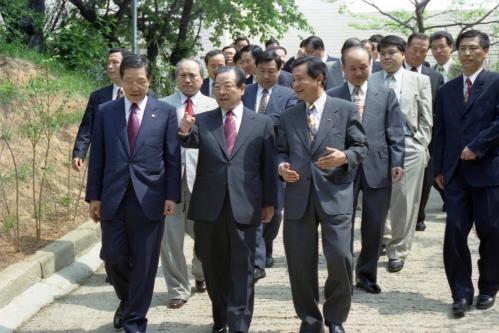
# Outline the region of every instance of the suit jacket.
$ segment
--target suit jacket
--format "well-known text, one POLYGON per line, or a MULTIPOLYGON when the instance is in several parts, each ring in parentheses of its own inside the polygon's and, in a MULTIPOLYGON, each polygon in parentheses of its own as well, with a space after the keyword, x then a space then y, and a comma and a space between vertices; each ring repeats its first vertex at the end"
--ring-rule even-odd
POLYGON ((343 85, 345 81, 343 74, 343 72, 342 65, 340 61, 336 61, 334 62, 330 62, 326 63, 327 67, 326 79, 325 88, 327 90, 343 85))
MULTIPOLYGON (((428 76, 402 69, 402 84, 399 101, 401 111, 404 117, 405 123, 411 132, 414 139, 426 148, 431 140, 431 130, 433 122, 432 112, 431 85, 428 76)), ((369 85, 385 85, 384 71, 373 73, 369 78, 369 85)))
MULTIPOLYGON (((72 156, 74 158, 78 158, 85 159, 90 144, 95 114, 99 105, 112 100, 113 96, 113 85, 111 85, 101 88, 91 93, 88 103, 81 121, 74 145, 72 156)), ((149 90, 148 95, 155 98, 155 93, 151 90, 149 90)))
POLYGON ((471 187, 498 186, 499 184, 499 74, 483 70, 478 76, 473 84, 471 96, 465 105, 463 90, 464 85, 463 76, 458 77, 445 84, 437 94, 435 130, 433 153, 435 175, 443 174, 445 183, 449 183, 459 163, 461 163, 464 175, 471 187), (477 159, 469 161, 460 160, 461 153, 465 146, 477 155, 477 159))
POLYGON ((88 173, 86 196, 86 201, 101 200, 101 216, 103 220, 108 220, 113 218, 130 183, 132 184, 137 197, 145 215, 152 220, 163 220, 164 202, 168 199, 179 203, 180 197, 180 188, 181 166, 180 147, 176 139, 178 126, 175 107, 149 97, 136 141, 136 146, 132 156, 129 149, 124 97, 101 105, 96 113, 88 173))
MULTIPOLYGON (((281 112, 282 112, 286 109, 296 105, 298 101, 295 95, 293 90, 281 86, 276 84, 273 88, 267 106, 267 108, 264 114, 271 118, 275 128, 278 125, 281 112)), ((245 92, 242 99, 244 106, 256 112, 258 84, 251 84, 246 87, 245 92)))
MULTIPOLYGON (((404 152, 405 148, 404 137, 404 121, 397 98, 393 90, 389 89, 382 85, 376 85, 368 84, 368 88, 366 93, 364 110, 362 118, 362 126, 364 127, 369 145, 369 150, 367 155, 360 166, 363 170, 369 187, 374 188, 381 188, 391 186, 391 167, 404 167, 404 152)), ((330 96, 340 98, 348 101, 352 101, 348 83, 345 83, 341 86, 328 91, 327 92, 330 96)))
POLYGON ((199 148, 199 154, 197 172, 188 213, 188 218, 197 221, 216 221, 220 214, 227 199, 229 200, 235 220, 241 224, 259 224, 261 220, 261 208, 265 206, 272 206, 277 207, 277 171, 275 153, 274 133, 271 119, 244 107, 240 126, 232 154, 228 155, 225 142, 222 111, 217 109, 199 114, 196 118, 196 122, 190 134, 186 137, 177 135, 181 145, 186 148, 199 148))
MULTIPOLYGON (((182 148, 182 164, 185 164, 185 174, 181 175, 186 177, 187 185, 190 192, 192 193, 195 178, 198 155, 198 150, 194 149, 186 149, 182 148)), ((197 104, 194 109, 195 115, 217 108, 218 105, 215 99, 206 96, 200 93, 197 98, 197 104)), ((176 111, 179 127, 180 125, 180 120, 184 115, 184 111, 181 107, 181 95, 177 90, 175 93, 159 100, 173 105, 176 108, 177 112, 176 111)), ((182 168, 182 172, 184 172, 184 168, 182 168)))
POLYGON ((203 83, 200 90, 202 94, 206 96, 210 96, 210 89, 209 78, 205 78, 203 81, 203 83))
POLYGON ((278 81, 277 83, 281 86, 288 87, 286 88, 291 88, 292 86, 292 74, 286 71, 282 70, 281 70, 279 76, 278 81))
POLYGON ((371 74, 374 73, 378 72, 383 70, 383 69, 379 61, 376 60, 372 62, 371 70, 371 74))
POLYGON ((356 104, 327 96, 325 106, 317 133, 312 143, 309 142, 306 109, 306 105, 303 101, 282 113, 278 131, 277 151, 279 164, 286 162, 290 164, 292 169, 298 172, 300 176, 299 181, 295 183, 287 183, 284 198, 284 213, 286 219, 300 219, 304 215, 308 202, 311 186, 314 187, 323 208, 327 215, 352 214, 353 200, 353 179, 356 166, 363 160, 367 153, 367 141, 364 130, 358 119, 358 110, 356 104), (325 147, 332 147, 344 151, 348 160, 347 164, 327 170, 322 170, 317 166, 316 161, 325 154, 325 147))
POLYGON ((436 71, 433 70, 426 66, 422 66, 421 69, 421 73, 424 75, 428 76, 430 79, 432 98, 432 106, 434 106, 435 102, 436 94, 438 90, 444 83, 444 79, 442 75, 436 71))

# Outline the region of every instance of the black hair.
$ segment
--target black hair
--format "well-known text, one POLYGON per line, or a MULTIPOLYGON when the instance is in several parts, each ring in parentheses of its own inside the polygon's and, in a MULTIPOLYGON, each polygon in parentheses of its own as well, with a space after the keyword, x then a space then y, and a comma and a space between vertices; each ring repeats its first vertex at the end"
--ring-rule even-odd
POLYGON ((108 55, 110 55, 114 53, 121 53, 121 54, 123 58, 133 53, 130 52, 130 51, 124 48, 111 48, 108 53, 108 55))
POLYGON ((445 38, 446 40, 447 45, 451 48, 453 48, 454 42, 452 35, 446 31, 438 31, 430 35, 429 41, 430 39, 430 46, 433 41, 445 38))
POLYGON ((244 85, 246 79, 244 73, 241 69, 236 66, 222 66, 224 67, 220 67, 217 69, 215 78, 220 74, 226 73, 229 72, 234 72, 236 77, 236 81, 235 82, 237 87, 240 88, 244 85))
POLYGON ((375 34, 368 38, 370 39, 367 39, 371 42, 375 43, 379 43, 384 36, 380 34, 375 34))
POLYGON ((244 36, 241 36, 237 37, 234 41, 234 45, 238 44, 236 43, 240 41, 245 41, 249 44, 251 44, 249 39, 247 38, 249 37, 244 36))
POLYGON ((233 61, 235 65, 241 58, 241 53, 240 51, 236 51, 236 53, 233 58, 233 61))
POLYGON ((406 48, 406 41, 400 37, 398 36, 393 35, 389 35, 382 38, 377 45, 377 50, 381 53, 381 49, 392 46, 395 46, 400 52, 404 53, 406 48))
POLYGON ((414 32, 409 36, 407 41, 407 45, 410 45, 412 41, 413 40, 415 39, 426 40, 424 41, 429 40, 429 37, 426 35, 422 33, 418 32, 414 32))
POLYGON ((287 56, 287 52, 288 53, 286 48, 282 46, 278 46, 270 49, 276 51, 276 50, 280 50, 284 51, 284 52, 287 56))
POLYGON ((267 48, 268 46, 273 44, 277 44, 278 47, 280 45, 279 41, 275 38, 274 37, 270 37, 265 43, 265 47, 267 48))
POLYGON ((235 46, 231 44, 232 45, 228 45, 224 47, 223 46, 222 52, 223 52, 228 49, 231 48, 232 48, 237 51, 236 47, 235 46))
POLYGON ((222 51, 222 50, 217 49, 213 49, 206 53, 205 57, 204 58, 205 64, 208 65, 209 59, 215 56, 220 55, 224 56, 225 59, 225 57, 222 51))
POLYGON ((310 36, 303 41, 303 47, 307 47, 308 46, 315 50, 325 50, 324 42, 323 41, 320 37, 316 36, 310 36))
POLYGON ((305 56, 295 60, 292 65, 292 69, 293 69, 304 64, 307 66, 307 71, 308 75, 314 79, 318 78, 320 74, 324 77, 322 83, 323 87, 325 86, 326 76, 326 69, 327 71, 326 65, 320 58, 313 56, 305 56))
POLYGON ((490 45, 490 43, 489 36, 485 33, 482 32, 478 30, 467 30, 459 35, 456 40, 456 48, 459 49, 459 46, 463 38, 473 38, 478 37, 479 39, 479 43, 483 50, 484 49, 489 49, 490 45))
POLYGON ((361 44, 362 45, 355 45, 344 50, 341 55, 341 60, 342 64, 345 64, 345 59, 347 55, 349 52, 350 51, 357 49, 357 50, 361 50, 365 51, 368 55, 369 59, 370 62, 372 57, 371 54, 365 46, 361 44))
POLYGON ((256 67, 257 65, 261 63, 265 63, 273 61, 275 61, 277 66, 277 69, 281 69, 282 63, 283 62, 281 58, 275 51, 275 49, 270 49, 272 50, 267 50, 262 52, 258 54, 255 60, 256 67))
POLYGON ((131 68, 144 68, 146 72, 147 80, 151 80, 152 75, 151 68, 150 64, 146 57, 132 53, 126 56, 125 56, 121 63, 120 68, 120 77, 123 78, 124 73, 126 69, 131 68))
POLYGON ((251 44, 244 47, 240 50, 241 54, 244 53, 250 53, 253 58, 256 59, 256 58, 259 54, 263 52, 263 50, 260 46, 252 44, 251 44))

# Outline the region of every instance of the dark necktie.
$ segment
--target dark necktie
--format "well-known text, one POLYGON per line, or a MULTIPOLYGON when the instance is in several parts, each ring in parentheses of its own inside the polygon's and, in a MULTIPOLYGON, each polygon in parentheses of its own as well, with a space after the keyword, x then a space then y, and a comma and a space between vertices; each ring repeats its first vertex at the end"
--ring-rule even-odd
POLYGON ((465 82, 467 87, 466 91, 464 95, 464 102, 467 103, 472 92, 472 83, 470 79, 468 77, 465 82))
POLYGON ((119 88, 118 88, 117 92, 116 99, 122 98, 124 95, 123 89, 121 87, 119 88))
POLYGON ((194 114, 192 99, 188 98, 185 103, 186 103, 185 112, 186 113, 190 116, 192 117, 194 114))
POLYGON ((138 115, 139 108, 137 104, 133 103, 131 106, 127 129, 129 142, 130 154, 133 154, 135 147, 137 135, 140 127, 140 121, 138 115))
POLYGON ((413 72, 417 72, 417 68, 413 66, 412 68, 411 66, 411 71, 413 72))
POLYGON ((354 89, 354 103, 358 106, 359 112, 359 119, 362 120, 362 118, 364 110, 364 104, 363 102, 360 94, 361 90, 359 86, 356 86, 354 89))
POLYGON ((308 106, 307 113, 308 136, 310 142, 312 142, 316 134, 317 130, 315 125, 314 114, 316 110, 315 106, 316 105, 312 104, 308 106))
POLYGON ((213 98, 214 96, 214 88, 215 82, 213 81, 210 87, 210 92, 209 96, 213 98))
POLYGON ((258 110, 258 113, 265 113, 267 106, 269 98, 269 91, 266 89, 264 89, 262 93, 258 110))
POLYGON ((234 111, 231 110, 227 111, 225 120, 224 125, 224 134, 226 142, 227 148, 227 152, 229 156, 231 155, 233 150, 236 139, 237 133, 236 124, 233 116, 233 112, 234 111))

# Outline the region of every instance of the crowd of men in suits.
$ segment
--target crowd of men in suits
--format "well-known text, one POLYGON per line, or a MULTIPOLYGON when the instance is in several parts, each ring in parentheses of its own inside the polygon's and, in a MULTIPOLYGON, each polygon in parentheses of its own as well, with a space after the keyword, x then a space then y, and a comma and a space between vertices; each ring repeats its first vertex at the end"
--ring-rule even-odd
POLYGON ((86 198, 92 218, 102 226, 102 252, 108 278, 120 301, 114 317, 113 326, 128 333, 145 332, 158 263, 161 259, 170 308, 182 308, 192 294, 183 246, 185 233, 195 240, 192 268, 197 293, 207 291, 212 302, 213 332, 249 332, 253 312, 255 283, 274 265, 273 244, 283 220, 283 239, 294 307, 301 322, 299 332, 342 332, 350 309, 353 285, 371 294, 381 293, 376 274, 380 255, 388 255, 388 272, 400 272, 409 254, 415 231, 426 230, 424 211, 432 185, 441 193, 447 215, 443 253, 445 269, 453 298, 452 313, 461 318, 473 303, 474 289, 471 278, 471 257, 466 238, 474 224, 480 241, 477 309, 493 307, 499 286, 499 269, 495 257, 499 250, 499 76, 483 68, 491 44, 486 33, 469 29, 454 39, 449 33, 413 34, 406 40, 394 35, 375 35, 368 39, 348 38, 342 46, 340 58, 329 57, 321 37, 311 36, 302 41, 296 56, 287 59, 287 50, 271 37, 264 49, 241 36, 224 49, 207 51, 203 63, 195 59, 182 59, 175 67, 176 88, 174 94, 158 100, 150 89, 151 73, 148 61, 121 48, 109 51, 107 73, 113 84, 92 93, 77 135, 73 156, 73 169, 81 171, 91 141, 86 198), (319 310, 318 252, 319 224, 328 273, 324 289, 323 310, 319 310), (361 206, 361 248, 354 265, 353 228, 357 207, 361 206), (424 60, 430 49, 437 63, 432 67, 424 60), (451 57, 456 49, 458 62, 451 57))

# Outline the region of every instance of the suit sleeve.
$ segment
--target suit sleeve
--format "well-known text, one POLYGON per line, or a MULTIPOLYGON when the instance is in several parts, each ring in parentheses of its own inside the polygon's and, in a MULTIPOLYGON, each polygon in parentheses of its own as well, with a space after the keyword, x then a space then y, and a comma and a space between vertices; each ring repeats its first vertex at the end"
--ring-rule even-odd
POLYGON ((181 159, 180 146, 177 140, 178 126, 176 110, 173 106, 168 105, 167 109, 168 111, 167 128, 165 134, 164 150, 163 154, 166 177, 166 200, 170 200, 179 203, 181 196, 181 159))
POLYGON ((417 116, 418 118, 417 122, 418 126, 414 138, 419 142, 427 148, 431 140, 431 134, 433 122, 432 107, 432 99, 431 86, 430 81, 428 76, 423 75, 419 75, 417 80, 418 84, 419 98, 417 102, 418 112, 417 116))
POLYGON ((445 124, 443 108, 442 91, 441 89, 437 94, 435 106, 435 119, 433 141, 432 146, 433 172, 435 176, 443 173, 443 159, 444 149, 446 144, 445 139, 446 136, 445 131, 445 124))
POLYGON ((262 207, 269 206, 277 207, 277 191, 278 185, 277 164, 275 140, 273 125, 269 118, 265 118, 264 143, 261 159, 263 161, 261 170, 263 177, 263 194, 262 207))
POLYGON ((94 91, 90 96, 88 103, 81 121, 75 141, 72 156, 74 158, 78 158, 85 159, 89 145, 91 140, 94 118, 96 112, 99 104, 97 95, 94 91))
POLYGON ((180 131, 177 131, 177 137, 178 141, 183 148, 199 148, 199 132, 198 117, 196 117, 194 126, 192 127, 191 131, 187 136, 181 135, 180 131))
POLYGON ((345 153, 347 157, 347 164, 346 166, 348 170, 353 170, 356 166, 360 164, 366 156, 368 151, 368 144, 366 135, 363 127, 359 120, 358 115, 358 109, 356 105, 352 103, 348 103, 350 107, 349 120, 348 118, 347 124, 345 142, 345 153))
POLYGON ((404 120, 397 97, 393 89, 390 88, 388 96, 385 125, 386 140, 388 145, 391 167, 404 167, 404 155, 405 151, 404 130, 404 120))
POLYGON ((104 141, 103 118, 103 114, 102 110, 99 106, 95 115, 94 124, 92 132, 92 148, 90 152, 90 158, 88 166, 88 172, 86 193, 85 200, 88 202, 94 200, 101 200, 102 188, 105 165, 105 146, 104 141))
POLYGON ((281 115, 280 121, 277 128, 277 160, 278 166, 283 163, 288 162, 289 162, 289 148, 287 136, 286 121, 283 117, 283 115, 281 115))

